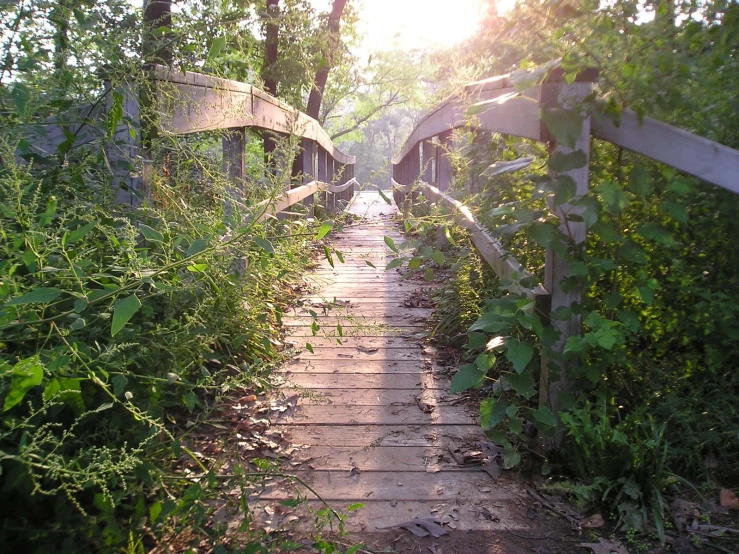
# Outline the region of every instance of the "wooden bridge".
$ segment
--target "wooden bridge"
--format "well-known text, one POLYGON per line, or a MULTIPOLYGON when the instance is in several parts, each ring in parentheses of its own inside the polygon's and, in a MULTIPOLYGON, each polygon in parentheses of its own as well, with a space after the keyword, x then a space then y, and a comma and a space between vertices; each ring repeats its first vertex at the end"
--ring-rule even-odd
MULTIPOLYGON (((346 261, 330 265, 325 261, 306 278, 312 289, 284 322, 286 335, 298 353, 281 371, 282 391, 292 403, 272 424, 288 434, 297 450, 285 463, 323 499, 342 508, 360 502, 366 506, 350 519, 350 528, 367 533, 383 530, 418 517, 446 523, 446 530, 486 530, 531 528, 522 499, 527 498, 521 483, 499 475, 497 446, 486 441, 474 409, 448 393, 452 369, 439 364, 434 347, 425 340, 430 309, 423 299, 434 285, 407 279, 384 266, 396 256, 386 246, 385 236, 400 244, 404 239, 392 219, 397 207, 405 208, 422 194, 447 210, 450 218, 469 231, 480 254, 510 290, 531 297, 542 316, 581 299, 581 290, 562 290, 561 281, 570 275, 570 267, 554 250, 547 253, 545 282, 531 286, 530 275, 473 216, 471 211, 447 194, 453 178, 449 157, 454 129, 466 126, 543 142, 565 154, 579 149, 589 156, 591 135, 645 156, 739 194, 739 152, 663 123, 623 110, 618 124, 601 113, 584 114, 581 133, 572 144, 559 144, 541 119, 542 108, 571 105, 589 96, 596 76, 588 71, 569 84, 556 69, 544 81, 519 91, 508 75, 471 83, 433 110, 418 124, 393 163, 395 205, 386 204, 376 195, 358 192, 353 170, 355 159, 342 153, 316 121, 250 85, 203 75, 156 68, 150 76, 159 105, 159 133, 175 135, 225 129, 223 141, 224 168, 233 183, 236 198, 245 185, 245 132, 252 127, 299 138, 301 148, 292 166, 293 188, 263 204, 262 219, 304 203, 309 215, 315 197, 329 210, 350 209, 355 219, 333 241, 346 261), (493 461, 485 467, 474 463, 486 458, 493 461)), ((119 201, 136 207, 147 194, 145 150, 124 124, 119 126, 110 160, 127 162, 139 170, 115 170, 119 201)), ((557 413, 560 393, 568 387, 566 368, 560 368, 560 380, 550 380, 550 360, 542 360, 539 402, 557 413)), ((587 227, 570 203, 553 208, 574 245, 586 240, 587 227)), ((294 495, 297 490, 286 481, 275 481, 254 497, 258 505, 269 506, 294 495)), ((127 120, 139 121, 138 91, 116 84, 127 120)), ((51 123, 46 134, 33 143, 40 153, 58 144, 70 132, 51 123)), ((576 316, 558 321, 560 350, 567 337, 581 332, 582 322, 576 316)), ((588 164, 566 173, 576 182, 576 197, 588 192, 588 164)), ((97 131, 82 124, 73 130, 81 143, 97 131)), ((90 105, 88 114, 106 110, 90 105)))

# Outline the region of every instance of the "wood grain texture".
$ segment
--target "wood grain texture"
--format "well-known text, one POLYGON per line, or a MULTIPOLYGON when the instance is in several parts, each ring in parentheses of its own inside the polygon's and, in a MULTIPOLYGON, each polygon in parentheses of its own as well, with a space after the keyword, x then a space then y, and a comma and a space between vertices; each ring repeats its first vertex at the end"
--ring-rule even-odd
POLYGON ((666 164, 735 193, 739 193, 739 151, 646 116, 640 124, 637 114, 625 108, 621 114, 618 126, 609 117, 601 116, 593 119, 592 132, 594 136, 666 164))
MULTIPOLYGON (((314 291, 307 293, 304 304, 283 317, 286 338, 297 350, 293 358, 272 376, 284 396, 292 398, 286 411, 272 414, 272 426, 295 446, 282 462, 286 471, 295 472, 329 502, 372 502, 373 508, 352 515, 354 529, 373 529, 401 523, 414 514, 428 514, 430 502, 464 505, 466 516, 460 528, 487 529, 492 520, 478 517, 476 506, 510 494, 508 489, 477 468, 460 468, 448 449, 474 450, 478 442, 487 441, 478 424, 478 408, 449 393, 450 369, 437 363, 437 349, 424 342, 430 309, 405 307, 402 301, 413 293, 428 293, 434 285, 419 286, 400 279, 397 273, 349 264, 328 268, 323 261, 308 281, 320 282, 321 296, 314 291), (353 299, 338 310, 315 318, 322 328, 316 337, 310 336, 313 319, 307 310, 321 311, 324 296, 353 299), (341 344, 337 344, 336 329, 327 325, 346 320, 341 344), (396 328, 387 333, 356 324, 370 321, 385 329, 396 328), (372 524, 374 518, 384 525, 372 524), (304 344, 311 343, 312 353, 304 344)), ((397 244, 404 240, 391 225, 382 224, 353 229, 336 237, 334 245, 385 256, 384 234, 392 236, 397 244)), ((288 481, 277 480, 268 484, 266 490, 254 492, 253 502, 260 503, 289 498, 301 491, 288 481)))

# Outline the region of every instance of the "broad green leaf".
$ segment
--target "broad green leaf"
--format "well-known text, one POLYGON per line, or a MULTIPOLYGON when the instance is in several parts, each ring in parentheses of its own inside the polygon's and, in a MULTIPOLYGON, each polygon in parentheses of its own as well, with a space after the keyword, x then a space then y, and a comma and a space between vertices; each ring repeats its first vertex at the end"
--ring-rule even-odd
POLYGON ((540 406, 537 410, 533 411, 532 414, 535 420, 539 423, 546 426, 552 427, 556 426, 557 422, 555 415, 552 412, 549 407, 545 406, 540 406))
POLYGON ((535 382, 530 372, 526 372, 521 374, 510 373, 506 373, 504 377, 505 379, 518 394, 527 398, 534 396, 536 392, 534 388, 535 382))
POLYGON ((355 511, 364 507, 366 505, 363 503, 354 503, 347 507, 347 512, 351 512, 355 511))
POLYGON ((163 242, 164 239, 163 235, 151 227, 142 223, 139 228, 146 239, 150 241, 157 242, 163 242))
POLYGON ((408 266, 409 268, 414 270, 419 268, 421 265, 422 260, 418 257, 414 257, 409 261, 408 266))
POLYGON ((19 297, 14 298, 7 302, 5 306, 23 305, 35 303, 48 303, 53 301, 61 295, 62 291, 56 288, 40 287, 19 297))
POLYGON ((323 222, 316 235, 316 239, 319 240, 323 238, 332 230, 334 226, 334 222, 330 220, 323 222))
POLYGON ((689 219, 689 212, 685 206, 676 202, 670 201, 662 201, 659 206, 660 210, 666 212, 673 218, 677 221, 681 223, 687 223, 689 219))
MULTIPOLYGON (((193 256, 203 251, 208 247, 209 241, 206 239, 198 239, 193 241, 187 251, 186 254, 187 257, 193 256)), ((256 242, 259 237, 255 237, 255 242, 256 242)))
POLYGON ((62 239, 62 244, 70 244, 82 239, 99 224, 95 221, 87 224, 73 231, 65 233, 62 239))
POLYGON ((133 316, 141 307, 141 301, 133 294, 125 298, 116 301, 114 307, 111 330, 111 336, 114 336, 123 329, 133 316))
POLYGON ((113 100, 111 107, 109 111, 106 126, 108 133, 108 137, 112 137, 114 136, 118 126, 123 117, 123 96, 119 91, 114 91, 112 96, 113 100))
POLYGON ((386 265, 386 270, 390 270, 401 266, 407 260, 404 258, 396 258, 392 260, 386 265))
POLYGON ((365 264, 373 268, 376 268, 376 266, 371 262, 367 260, 365 260, 365 264))
POLYGON ((619 255, 628 261, 643 265, 647 264, 649 260, 648 254, 644 248, 634 242, 629 240, 620 247, 618 251, 619 255))
POLYGON ((565 153, 559 149, 552 153, 548 161, 548 165, 552 171, 559 173, 565 172, 585 167, 587 160, 585 153, 581 150, 565 153))
POLYGON ((541 116, 547 127, 558 141, 569 148, 574 149, 582 131, 584 118, 579 110, 556 107, 544 107, 541 116))
POLYGON ((212 63, 213 60, 223 51, 226 46, 226 36, 222 36, 214 39, 210 46, 207 58, 207 63, 212 63))
POLYGON ((384 241, 387 246, 393 251, 397 253, 398 253, 398 249, 394 241, 391 237, 387 236, 384 236, 384 241))
POLYGON ((434 280, 434 270, 432 269, 427 269, 424 274, 424 277, 425 281, 430 282, 434 280))
POLYGON ((306 350, 307 350, 312 354, 314 354, 314 350, 312 344, 307 342, 305 346, 306 350))
POLYGON ((520 463, 521 459, 521 455, 511 444, 506 444, 503 459, 504 468, 508 469, 514 467, 520 463))
POLYGON ((534 353, 532 344, 528 341, 521 341, 517 339, 510 339, 506 342, 507 352, 506 356, 513 366, 514 370, 518 373, 522 373, 532 358, 534 353))
POLYGON ((25 117, 28 103, 30 95, 29 90, 26 85, 20 82, 16 82, 13 86, 11 93, 12 98, 18 113, 21 117, 25 117))
POLYGON ((487 371, 481 371, 475 364, 463 364, 455 374, 451 382, 450 391, 453 395, 473 388, 479 388, 484 382, 487 371))
POLYGON ((12 376, 11 383, 5 398, 3 411, 7 411, 22 401, 28 391, 42 384, 44 368, 38 355, 34 355, 17 362, 8 373, 12 376))
POLYGON ((325 245, 323 245, 323 247, 324 255, 327 260, 332 268, 334 267, 334 264, 331 250, 325 245))
POLYGON ((393 204, 392 203, 392 200, 386 195, 382 189, 378 188, 378 192, 382 199, 389 205, 393 204))
POLYGON ((490 333, 496 333, 508 329, 511 323, 501 320, 500 315, 490 312, 486 312, 468 329, 468 332, 478 331, 482 331, 490 333))
POLYGON ((123 375, 116 375, 111 379, 111 383, 113 387, 113 394, 116 396, 121 396, 125 391, 126 386, 128 383, 128 379, 123 375))
POLYGON ((445 257, 443 253, 439 250, 434 250, 430 257, 433 261, 439 265, 443 265, 445 261, 445 257))
POLYGON ((477 366, 480 371, 486 372, 491 369, 494 364, 496 360, 496 355, 492 352, 483 352, 478 355, 475 361, 475 365, 477 366))
POLYGON ((269 253, 274 253, 275 251, 273 245, 267 240, 259 236, 255 236, 253 240, 258 247, 265 251, 269 253))
POLYGON ((675 243, 675 239, 671 233, 655 222, 649 222, 639 227, 636 232, 640 235, 659 244, 666 246, 673 246, 675 243))
POLYGON ((565 343, 563 350, 563 354, 567 354, 571 352, 576 353, 582 352, 585 349, 586 345, 581 336, 573 335, 568 337, 565 343))
POLYGON ((87 299, 85 298, 78 298, 74 303, 74 309, 75 313, 81 313, 87 308, 88 304, 89 304, 87 299))
POLYGON ((149 511, 149 519, 152 526, 156 522, 160 515, 162 511, 162 506, 160 502, 156 502, 150 506, 149 511))
POLYGON ((554 189, 555 193, 554 198, 554 206, 560 206, 567 203, 575 197, 577 190, 577 185, 573 178, 568 175, 559 175, 554 183, 554 189))
POLYGON ((616 213, 622 213, 626 208, 630 202, 630 197, 616 181, 606 180, 595 187, 595 190, 600 193, 602 199, 609 211, 616 213))
POLYGON ((487 430, 492 428, 499 424, 505 416, 508 405, 505 398, 486 398, 481 402, 479 411, 482 428, 487 430))

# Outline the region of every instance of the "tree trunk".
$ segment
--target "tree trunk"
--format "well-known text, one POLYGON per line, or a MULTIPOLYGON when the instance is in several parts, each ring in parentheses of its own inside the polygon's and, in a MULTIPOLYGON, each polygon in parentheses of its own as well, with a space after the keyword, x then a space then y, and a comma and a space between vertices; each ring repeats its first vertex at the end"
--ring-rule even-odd
POLYGON ((173 0, 144 0, 143 11, 143 58, 145 64, 161 64, 171 66, 173 59, 171 44, 172 37, 171 33, 159 34, 155 32, 158 28, 165 27, 171 29, 172 25, 171 6, 173 0))
MULTIPOLYGON (((267 0, 266 8, 268 16, 265 26, 265 57, 262 69, 262 76, 264 83, 264 88, 266 92, 273 96, 277 97, 277 82, 275 76, 275 67, 278 55, 279 31, 279 23, 278 19, 280 12, 279 0, 267 0)), ((273 167, 271 160, 272 155, 276 148, 276 142, 274 136, 268 132, 264 130, 263 137, 264 160, 268 167, 273 167)))
POLYGON ((340 22, 347 0, 333 0, 332 9, 328 19, 327 30, 327 38, 329 45, 323 53, 325 61, 325 65, 319 68, 316 74, 315 80, 309 96, 306 113, 318 121, 322 99, 326 84, 329 72, 333 65, 332 55, 335 47, 338 43, 340 36, 340 22))

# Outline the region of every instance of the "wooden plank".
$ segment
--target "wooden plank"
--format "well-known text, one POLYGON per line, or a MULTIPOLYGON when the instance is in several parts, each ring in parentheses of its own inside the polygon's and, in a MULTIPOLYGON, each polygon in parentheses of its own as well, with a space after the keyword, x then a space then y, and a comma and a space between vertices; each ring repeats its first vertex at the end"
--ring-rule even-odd
MULTIPOLYGON (((478 491, 486 494, 470 498, 458 504, 456 500, 373 500, 371 496, 360 501, 364 505, 361 509, 350 512, 344 524, 347 532, 356 534, 367 544, 371 544, 373 534, 390 532, 395 526, 415 518, 422 518, 431 515, 438 517, 442 521, 451 521, 456 530, 446 527, 449 533, 465 533, 473 531, 478 535, 488 533, 484 539, 493 549, 483 551, 510 554, 528 554, 532 551, 510 541, 511 531, 524 535, 546 535, 546 529, 532 529, 530 520, 523 524, 519 512, 522 498, 526 497, 526 491, 514 489, 508 484, 493 483, 489 486, 478 487, 478 491)), ((295 525, 302 532, 315 533, 313 513, 325 507, 319 500, 308 500, 305 505, 294 512, 300 516, 295 525)), ((260 512, 285 510, 277 500, 255 500, 249 503, 258 524, 260 512)), ((331 506, 345 514, 353 501, 334 501, 331 506)), ((454 544, 452 538, 448 544, 454 544)))
POLYGON ((369 351, 365 349, 318 346, 313 346, 313 353, 306 350, 299 353, 296 361, 329 362, 337 364, 344 364, 348 362, 367 362, 414 361, 420 363, 424 361, 431 361, 436 357, 432 354, 425 354, 419 349, 408 350, 401 348, 370 348, 369 351))
MULTIPOLYGON (((480 489, 489 489, 494 482, 488 474, 463 471, 449 471, 437 473, 399 472, 360 472, 352 475, 347 472, 338 473, 324 472, 295 472, 299 477, 312 487, 327 501, 372 499, 377 500, 437 500, 464 500, 482 496, 480 489)), ((257 496, 261 499, 285 499, 294 497, 296 487, 284 481, 277 481, 267 485, 265 491, 257 496)))
POLYGON ((307 388, 312 389, 344 389, 348 388, 375 389, 385 389, 434 388, 444 390, 449 390, 450 382, 448 378, 437 375, 432 375, 428 372, 419 374, 409 373, 392 374, 388 373, 361 374, 353 373, 330 374, 312 373, 296 373, 292 372, 274 375, 275 380, 285 382, 284 388, 291 389, 307 388))
MULTIPOLYGON (((327 347, 342 348, 349 350, 359 347, 364 348, 382 348, 389 349, 396 348, 400 349, 424 351, 430 355, 434 355, 437 351, 434 347, 422 344, 417 339, 409 339, 402 337, 348 337, 341 339, 340 343, 335 339, 316 338, 316 340, 311 342, 314 349, 327 347)), ((287 339, 285 343, 299 349, 298 356, 304 349, 305 342, 297 339, 287 339)))
POLYGON ((624 108, 621 114, 618 127, 609 117, 603 115, 593 120, 592 131, 594 136, 653 159, 735 193, 739 193, 739 151, 649 117, 644 117, 641 125, 635 112, 624 108))
POLYGON ((420 425, 346 425, 341 424, 328 426, 312 425, 277 425, 296 445, 318 445, 334 447, 405 447, 409 446, 428 447, 444 447, 450 443, 472 443, 486 439, 479 425, 436 425, 432 426, 420 425))
POLYGON ((316 425, 341 423, 361 425, 370 424, 401 425, 412 424, 474 424, 477 420, 477 414, 472 415, 469 410, 461 406, 446 406, 443 411, 424 412, 418 405, 408 406, 351 406, 335 405, 321 406, 300 404, 294 412, 290 414, 286 412, 276 416, 276 422, 293 425, 304 424, 316 425))
POLYGON ((291 373, 330 374, 400 374, 405 373, 419 376, 424 373, 431 371, 434 367, 430 361, 417 360, 413 361, 371 360, 341 359, 331 360, 301 359, 292 361, 285 365, 285 370, 291 373))
MULTIPOLYGON (((407 327, 423 327, 428 319, 410 314, 400 315, 368 317, 358 316, 355 314, 347 314, 345 315, 332 315, 319 318, 315 320, 318 325, 322 327, 333 327, 340 325, 350 327, 369 327, 378 326, 407 327)), ((284 327, 305 326, 311 326, 314 321, 313 317, 307 316, 301 317, 283 316, 282 323, 284 327)))
POLYGON ((393 302, 386 302, 363 307, 353 304, 347 307, 336 305, 332 307, 310 306, 296 310, 292 310, 286 314, 292 317, 312 317, 308 310, 314 311, 317 315, 318 322, 328 317, 356 317, 357 312, 363 315, 361 316, 367 318, 399 317, 404 316, 421 317, 428 318, 433 314, 433 310, 426 308, 412 308, 403 306, 400 300, 393 302))
POLYGON ((480 471, 480 467, 461 468, 452 457, 447 447, 453 445, 455 441, 448 441, 448 443, 440 446, 378 447, 354 447, 318 445, 302 449, 291 455, 288 467, 304 466, 309 463, 314 471, 350 471, 354 468, 364 471, 436 472, 442 471, 480 471))
POLYGON ((447 405, 459 400, 458 395, 452 395, 441 389, 429 389, 421 390, 417 388, 409 389, 395 389, 377 390, 353 389, 336 389, 308 390, 300 399, 300 405, 339 406, 399 406, 403 405, 416 406, 421 402, 442 409, 447 405))

